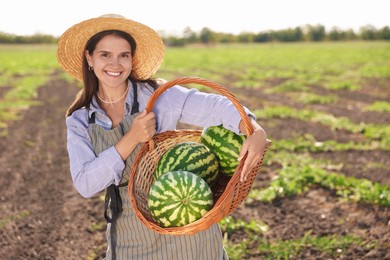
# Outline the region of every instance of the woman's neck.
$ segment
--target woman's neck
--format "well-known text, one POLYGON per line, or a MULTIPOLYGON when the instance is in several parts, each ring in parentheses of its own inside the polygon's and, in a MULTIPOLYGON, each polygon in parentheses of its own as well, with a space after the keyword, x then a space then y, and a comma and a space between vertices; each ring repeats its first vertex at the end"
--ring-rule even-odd
POLYGON ((125 102, 124 100, 113 104, 108 104, 100 102, 99 104, 102 109, 110 119, 112 122, 112 128, 114 128, 123 120, 125 113, 126 109, 125 108, 125 102))
POLYGON ((107 92, 107 88, 99 88, 99 90, 96 94, 97 98, 96 99, 99 105, 102 109, 105 112, 112 122, 112 128, 114 128, 123 120, 125 113, 125 103, 129 90, 129 86, 128 83, 125 87, 110 88, 107 92))
POLYGON ((129 85, 126 85, 124 88, 120 87, 119 87, 116 89, 104 90, 104 88, 100 88, 98 92, 96 93, 97 97, 102 103, 107 104, 115 104, 125 99, 129 90, 129 85))

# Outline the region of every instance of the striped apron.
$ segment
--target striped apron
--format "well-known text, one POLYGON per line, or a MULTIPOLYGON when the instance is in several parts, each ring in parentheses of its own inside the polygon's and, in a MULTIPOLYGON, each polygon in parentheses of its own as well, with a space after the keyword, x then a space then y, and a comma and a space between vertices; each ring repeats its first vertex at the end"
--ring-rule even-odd
MULTIPOLYGON (((126 160, 122 178, 118 186, 112 185, 108 187, 106 191, 105 208, 104 214, 107 221, 107 226, 106 235, 108 246, 106 255, 106 259, 143 259, 148 260, 152 259, 181 260, 186 260, 197 259, 201 260, 228 259, 227 255, 223 247, 222 239, 222 235, 219 224, 215 224, 208 229, 192 235, 185 235, 175 236, 156 233, 143 225, 134 212, 131 205, 127 187, 130 172, 133 161, 141 145, 138 145, 126 160)), ((137 85, 133 82, 133 88, 134 98, 131 113, 127 115, 119 125, 111 130, 107 130, 95 123, 95 117, 93 112, 89 120, 89 133, 96 156, 104 150, 116 144, 130 128, 133 121, 138 112, 137 89, 137 85)))

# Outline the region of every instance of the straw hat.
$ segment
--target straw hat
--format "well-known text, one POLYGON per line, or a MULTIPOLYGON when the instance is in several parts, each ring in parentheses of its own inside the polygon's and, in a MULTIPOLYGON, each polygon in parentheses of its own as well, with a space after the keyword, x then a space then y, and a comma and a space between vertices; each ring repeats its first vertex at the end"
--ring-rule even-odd
POLYGON ((133 66, 131 74, 134 78, 142 80, 150 78, 159 68, 163 60, 164 52, 164 45, 162 40, 156 31, 145 25, 119 15, 110 14, 86 20, 74 25, 64 32, 59 41, 57 53, 57 60, 64 70, 79 81, 83 81, 82 66, 82 59, 85 50, 86 44, 91 37, 100 32, 107 30, 118 30, 123 31, 129 34, 134 38, 137 47, 133 59, 133 66))

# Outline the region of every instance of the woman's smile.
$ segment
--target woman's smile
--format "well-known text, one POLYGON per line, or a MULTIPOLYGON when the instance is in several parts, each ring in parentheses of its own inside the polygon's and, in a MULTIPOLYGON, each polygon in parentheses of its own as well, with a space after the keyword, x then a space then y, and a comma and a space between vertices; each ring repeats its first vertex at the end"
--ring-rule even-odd
POLYGON ((110 76, 116 77, 120 75, 121 73, 122 72, 118 72, 106 71, 106 73, 110 76))

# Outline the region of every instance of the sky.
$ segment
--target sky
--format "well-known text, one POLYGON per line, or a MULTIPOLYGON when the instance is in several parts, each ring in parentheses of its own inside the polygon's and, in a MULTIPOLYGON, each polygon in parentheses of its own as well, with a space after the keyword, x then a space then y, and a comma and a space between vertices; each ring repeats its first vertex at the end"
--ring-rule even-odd
POLYGON ((390 25, 390 1, 386 0, 238 0, 164 0, 67 0, 63 1, 49 0, 11 0, 3 2, 0 11, 0 32, 22 35, 31 35, 37 33, 48 34, 59 36, 72 25, 87 19, 110 13, 120 14, 128 18, 145 24, 161 33, 175 35, 179 35, 188 27, 193 31, 197 32, 206 27, 215 32, 221 32, 237 34, 244 32, 251 32, 256 33, 271 30, 285 29, 308 25, 324 25, 328 30, 335 26, 342 30, 351 29, 358 31, 361 26, 372 25, 379 29, 390 25))

